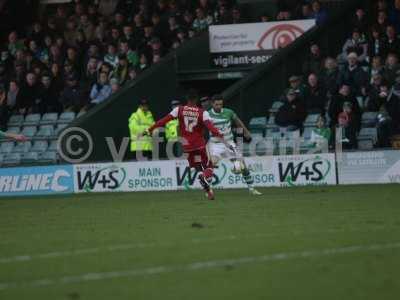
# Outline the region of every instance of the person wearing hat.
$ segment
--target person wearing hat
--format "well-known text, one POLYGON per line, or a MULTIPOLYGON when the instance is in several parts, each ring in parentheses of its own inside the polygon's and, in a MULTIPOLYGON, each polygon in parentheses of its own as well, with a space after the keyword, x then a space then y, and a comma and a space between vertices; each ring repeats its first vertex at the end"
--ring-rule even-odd
POLYGON ((293 89, 288 89, 286 96, 286 100, 284 104, 280 107, 277 113, 275 120, 277 125, 281 127, 286 128, 293 130, 301 129, 306 116, 306 113, 303 101, 299 97, 298 91, 293 89))
POLYGON ((368 85, 368 75, 361 67, 358 62, 358 55, 354 52, 350 52, 347 57, 348 64, 346 68, 345 68, 339 72, 338 81, 340 87, 344 84, 348 84, 354 92, 355 96, 362 96, 362 89, 368 85))
POLYGON ((338 118, 339 114, 343 111, 344 103, 349 102, 352 106, 352 113, 356 115, 358 121, 361 116, 361 110, 357 100, 353 93, 349 83, 345 83, 341 85, 338 94, 333 97, 329 104, 328 111, 331 123, 331 127, 334 128, 338 123, 338 118))
POLYGON ((289 87, 285 92, 282 98, 284 102, 286 99, 287 93, 291 90, 295 91, 297 94, 298 99, 302 100, 303 102, 304 98, 305 87, 302 83, 302 79, 301 77, 296 75, 291 75, 293 76, 290 76, 288 81, 289 83, 289 87))
POLYGON ((132 158, 138 159, 144 157, 151 158, 152 156, 153 145, 152 144, 152 138, 148 136, 142 136, 144 132, 150 128, 155 123, 153 115, 149 109, 149 103, 147 99, 141 99, 139 102, 139 106, 136 112, 132 113, 129 119, 129 126, 131 142, 130 149, 132 153, 132 158))
POLYGON ((84 105, 87 101, 83 100, 85 99, 83 91, 78 82, 77 74, 70 74, 67 78, 67 84, 63 91, 59 100, 64 110, 69 111, 79 112, 84 105))

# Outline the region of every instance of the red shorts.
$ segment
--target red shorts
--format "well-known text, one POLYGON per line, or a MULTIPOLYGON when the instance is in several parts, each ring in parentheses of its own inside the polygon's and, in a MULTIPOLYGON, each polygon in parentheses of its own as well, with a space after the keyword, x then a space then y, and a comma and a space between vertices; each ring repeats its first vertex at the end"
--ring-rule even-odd
POLYGON ((200 149, 188 152, 187 153, 188 156, 187 159, 191 168, 195 168, 200 171, 204 171, 204 170, 212 167, 212 164, 210 159, 209 158, 206 148, 201 148, 203 149, 200 149))

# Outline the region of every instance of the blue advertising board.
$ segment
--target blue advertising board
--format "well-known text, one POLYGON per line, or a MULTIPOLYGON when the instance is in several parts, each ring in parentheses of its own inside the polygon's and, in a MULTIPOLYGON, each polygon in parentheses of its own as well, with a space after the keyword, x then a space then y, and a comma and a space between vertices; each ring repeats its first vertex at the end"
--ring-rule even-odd
POLYGON ((30 167, 16 168, 0 168, 0 196, 23 196, 36 195, 59 194, 66 194, 75 192, 74 191, 73 165, 67 165, 63 166, 30 167))

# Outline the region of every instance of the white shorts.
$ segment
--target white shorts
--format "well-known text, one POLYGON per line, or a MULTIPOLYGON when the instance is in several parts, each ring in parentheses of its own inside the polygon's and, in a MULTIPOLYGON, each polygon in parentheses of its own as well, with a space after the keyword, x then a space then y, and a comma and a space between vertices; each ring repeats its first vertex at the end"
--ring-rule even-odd
POLYGON ((227 147, 224 143, 215 143, 211 142, 208 144, 208 148, 212 159, 215 159, 220 160, 224 158, 227 159, 241 159, 243 158, 242 154, 234 142, 229 143, 235 148, 235 151, 233 151, 227 147))

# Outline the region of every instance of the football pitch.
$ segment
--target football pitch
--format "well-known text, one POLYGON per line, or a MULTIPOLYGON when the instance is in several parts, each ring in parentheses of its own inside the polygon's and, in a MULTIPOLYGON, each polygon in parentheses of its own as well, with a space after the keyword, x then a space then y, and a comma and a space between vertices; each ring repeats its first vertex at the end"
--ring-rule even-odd
POLYGON ((59 197, 9 198, 0 200, 0 299, 38 299, 42 300, 69 299, 191 299, 325 299, 399 299, 400 291, 400 185, 313 187, 281 189, 277 188, 263 189, 264 196, 252 197, 244 190, 216 191, 217 201, 206 201, 201 191, 177 192, 99 194, 87 194, 59 197))

